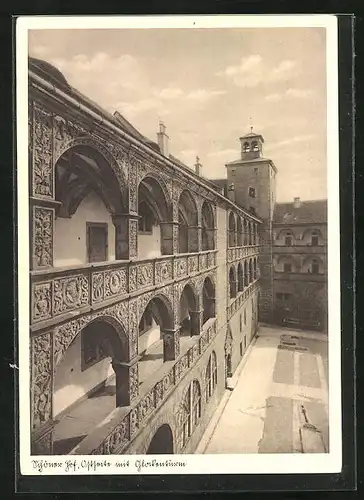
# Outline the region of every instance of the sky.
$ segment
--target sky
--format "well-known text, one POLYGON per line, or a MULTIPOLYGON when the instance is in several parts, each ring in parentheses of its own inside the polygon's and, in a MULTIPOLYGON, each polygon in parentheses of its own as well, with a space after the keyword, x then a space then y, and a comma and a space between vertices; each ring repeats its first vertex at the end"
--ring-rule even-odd
POLYGON ((60 70, 71 85, 110 112, 119 111, 144 135, 155 141, 159 121, 163 120, 170 138, 169 152, 192 168, 198 154, 202 166, 202 175, 210 179, 226 177, 225 163, 240 157, 240 137, 252 130, 264 136, 263 156, 273 160, 278 170, 277 183, 277 202, 284 202, 300 196, 302 200, 322 199, 327 197, 326 122, 326 45, 324 28, 242 28, 206 29, 165 29, 29 30, 29 55, 48 61, 60 70))

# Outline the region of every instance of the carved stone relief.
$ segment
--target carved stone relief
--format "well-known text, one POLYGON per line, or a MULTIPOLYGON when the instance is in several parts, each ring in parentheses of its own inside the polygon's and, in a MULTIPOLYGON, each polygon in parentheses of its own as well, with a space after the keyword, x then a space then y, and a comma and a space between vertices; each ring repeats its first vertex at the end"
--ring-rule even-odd
POLYGON ((32 396, 32 428, 35 429, 49 420, 52 416, 52 375, 53 371, 52 364, 52 345, 51 332, 31 338, 32 366, 32 382, 31 386, 32 396))
POLYGON ((138 318, 138 299, 132 299, 129 303, 129 358, 131 359, 137 355, 138 351, 138 340, 139 326, 140 318, 138 318))
POLYGON ((137 256, 137 229, 138 221, 134 219, 130 219, 129 222, 129 254, 130 258, 138 257, 137 256))
POLYGON ((42 283, 34 285, 33 292, 33 321, 35 322, 44 320, 48 319, 52 317, 52 295, 51 282, 42 283))
POLYGON ((154 285, 153 284, 153 263, 148 262, 150 263, 142 264, 137 266, 137 283, 138 289, 150 286, 154 285))
POLYGON ((33 139, 33 170, 32 174, 33 190, 33 196, 38 197, 36 196, 52 199, 54 198, 54 182, 52 156, 52 113, 34 103, 33 139))
POLYGON ((89 303, 89 284, 88 277, 84 275, 77 275, 70 278, 55 279, 53 282, 53 316, 81 307, 89 303))
POLYGON ((35 268, 50 267, 53 265, 53 224, 54 210, 52 209, 40 207, 33 207, 33 260, 35 268))
POLYGON ((170 260, 167 260, 163 261, 157 261, 155 265, 155 282, 157 285, 169 280, 173 279, 173 270, 172 261, 170 260))

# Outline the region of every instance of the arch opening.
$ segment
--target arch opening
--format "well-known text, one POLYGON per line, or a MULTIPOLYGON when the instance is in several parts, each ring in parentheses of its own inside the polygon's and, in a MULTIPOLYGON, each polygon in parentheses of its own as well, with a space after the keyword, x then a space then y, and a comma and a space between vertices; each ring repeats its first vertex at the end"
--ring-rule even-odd
POLYGON ((202 249, 203 251, 207 250, 211 250, 215 248, 215 228, 214 217, 212 209, 209 203, 205 200, 202 206, 202 249))
POLYGON ((234 266, 231 266, 229 272, 229 298, 231 299, 236 297, 237 293, 237 282, 236 271, 234 266))
POLYGON ((216 317, 215 299, 216 301, 215 294, 215 287, 212 281, 209 277, 206 277, 204 281, 202 290, 203 296, 203 323, 209 320, 208 319, 216 317))
POLYGON ((230 212, 229 217, 229 247, 235 247, 236 245, 236 221, 235 216, 233 212, 230 212))
POLYGON ((180 337, 189 337, 194 335, 198 335, 200 331, 198 320, 198 299, 195 292, 188 283, 183 289, 180 298, 179 309, 181 330, 180 328, 180 337))
POLYGON ((155 433, 151 441, 147 450, 146 454, 156 455, 157 454, 174 454, 174 443, 172 430, 168 424, 164 424, 158 428, 158 429, 155 433))
POLYGON ((179 237, 179 253, 185 253, 196 252, 199 250, 198 245, 198 215, 196 202, 190 192, 186 190, 183 190, 180 196, 178 206, 179 237))

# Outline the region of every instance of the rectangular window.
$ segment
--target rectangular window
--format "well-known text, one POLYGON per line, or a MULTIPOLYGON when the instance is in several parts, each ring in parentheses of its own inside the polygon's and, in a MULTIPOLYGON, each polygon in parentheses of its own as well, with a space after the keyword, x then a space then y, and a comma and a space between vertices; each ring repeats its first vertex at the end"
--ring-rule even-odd
POLYGON ((240 355, 242 358, 243 354, 243 342, 240 342, 240 355))
POLYGON ((312 274, 319 274, 319 264, 317 262, 313 262, 312 265, 312 274))
POLYGON ((256 212, 254 207, 250 206, 250 209, 249 209, 252 214, 255 215, 256 212))
POLYGON ((312 235, 311 240, 311 245, 314 246, 318 246, 318 235, 312 235))
POLYGON ((246 336, 244 336, 244 349, 246 349, 246 336))
POLYGON ((87 244, 88 262, 102 262, 108 260, 108 227, 107 223, 100 223, 86 222, 87 238, 87 244))
POLYGON ((240 332, 242 332, 242 316, 240 313, 240 332))
POLYGON ((285 246, 292 246, 292 237, 290 236, 286 236, 285 239, 285 246))
POLYGON ((249 187, 249 196, 253 198, 257 197, 256 196, 256 192, 255 188, 249 187))
POLYGON ((283 272, 287 273, 291 273, 292 271, 292 264, 290 263, 284 263, 283 268, 283 272))
POLYGON ((244 309, 244 325, 246 325, 246 309, 244 309))

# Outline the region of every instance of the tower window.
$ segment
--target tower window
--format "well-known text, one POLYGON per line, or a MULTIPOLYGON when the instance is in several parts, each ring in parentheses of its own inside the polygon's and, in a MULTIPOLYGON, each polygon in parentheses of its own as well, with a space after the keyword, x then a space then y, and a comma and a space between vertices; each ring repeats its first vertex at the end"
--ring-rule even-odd
POLYGON ((243 147, 243 152, 248 152, 250 150, 250 146, 248 142, 244 142, 243 147))
POLYGON ((252 144, 252 150, 256 152, 260 150, 259 149, 257 141, 254 141, 252 144))
POLYGON ((290 263, 284 263, 283 268, 283 272, 287 273, 291 273, 292 271, 292 264, 290 263))
POLYGON ((255 188, 251 187, 249 187, 249 195, 250 197, 255 198, 256 196, 256 192, 255 188))
POLYGON ((285 237, 285 246, 292 246, 292 236, 289 234, 288 233, 285 237))
POLYGON ((311 268, 312 274, 319 274, 319 264, 317 260, 315 258, 312 262, 311 268))

